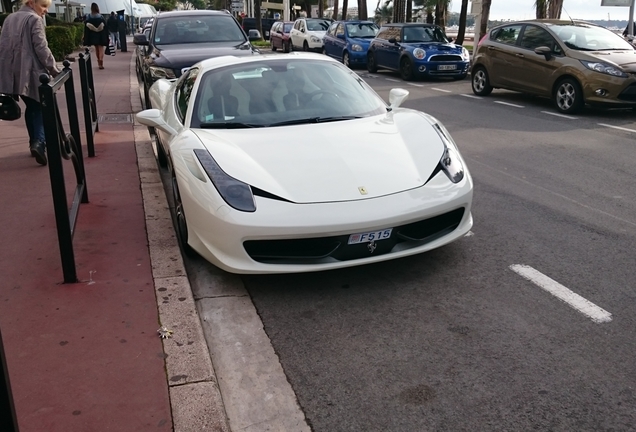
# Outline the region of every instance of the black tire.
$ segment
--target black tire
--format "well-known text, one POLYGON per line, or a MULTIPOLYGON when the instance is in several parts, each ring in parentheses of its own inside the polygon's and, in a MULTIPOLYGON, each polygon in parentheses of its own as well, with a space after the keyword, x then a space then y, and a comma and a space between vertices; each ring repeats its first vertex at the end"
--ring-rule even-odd
POLYGON ((160 140, 158 135, 156 135, 157 158, 159 163, 160 167, 165 168, 168 166, 168 159, 162 144, 160 140))
POLYGON ((409 81, 413 79, 413 68, 412 63, 409 58, 405 57, 400 61, 400 74, 402 79, 406 81, 409 81))
POLYGON ((327 55, 326 50, 326 49, 324 46, 321 51, 322 54, 326 56, 327 55))
POLYGON ((574 78, 565 78, 559 81, 555 87, 553 95, 553 101, 558 111, 565 114, 572 114, 580 111, 584 104, 582 88, 574 78))
POLYGON ((304 41, 303 44, 303 51, 307 52, 308 50, 309 52, 309 47, 307 41, 304 41))
POLYGON ((377 65, 375 61, 375 57, 373 52, 368 52, 367 55, 367 68, 368 72, 372 73, 376 73, 377 71, 377 65))
POLYGON ((271 49, 274 53, 277 49, 277 47, 275 47, 273 42, 270 39, 271 49))
POLYGON ((490 84, 489 79, 488 73, 484 67, 480 66, 473 69, 471 73, 471 86, 474 94, 480 96, 487 96, 492 92, 493 88, 490 84))
POLYGON ((285 53, 289 53, 291 50, 290 42, 288 41, 283 44, 284 51, 285 53))
POLYGON ((151 109, 151 105, 149 97, 149 89, 147 85, 146 84, 145 80, 143 81, 144 99, 145 109, 151 109))
POLYGON ((342 63, 347 67, 351 68, 350 61, 349 53, 346 50, 343 54, 342 63))
POLYGON ((174 204, 176 232, 178 240, 181 245, 183 253, 188 257, 192 257, 197 255, 188 243, 188 233, 187 222, 184 211, 176 178, 173 171, 172 176, 172 187, 174 204))

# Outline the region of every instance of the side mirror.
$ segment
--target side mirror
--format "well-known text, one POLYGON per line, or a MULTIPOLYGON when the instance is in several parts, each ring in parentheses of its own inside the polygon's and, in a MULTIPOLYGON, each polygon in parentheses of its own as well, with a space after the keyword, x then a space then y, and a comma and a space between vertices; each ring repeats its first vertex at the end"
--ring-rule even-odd
POLYGON ((303 27, 300 31, 303 33, 305 33, 305 29, 303 27))
POLYGON ((345 40, 343 39, 345 39, 345 35, 343 34, 339 34, 335 36, 339 39, 345 40))
POLYGON ((169 126, 161 116, 161 111, 157 109, 148 109, 140 112, 136 114, 136 119, 142 124, 150 127, 154 127, 167 133, 173 136, 177 133, 171 126, 169 126))
POLYGON ((135 34, 133 38, 133 43, 136 45, 148 46, 149 44, 148 39, 145 33, 141 33, 143 34, 135 34))
POLYGON ((392 44, 397 44, 398 42, 396 38, 391 38, 387 41, 392 44))
POLYGON ((539 55, 543 55, 547 61, 548 60, 552 57, 552 51, 549 47, 545 46, 542 46, 535 48, 534 52, 539 55))
POLYGON ((409 95, 409 91, 401 88, 395 88, 390 90, 389 99, 389 106, 393 109, 397 108, 407 99, 409 95))
POLYGON ((257 29, 250 29, 248 33, 248 38, 250 41, 257 40, 261 40, 262 38, 261 34, 260 33, 257 29))

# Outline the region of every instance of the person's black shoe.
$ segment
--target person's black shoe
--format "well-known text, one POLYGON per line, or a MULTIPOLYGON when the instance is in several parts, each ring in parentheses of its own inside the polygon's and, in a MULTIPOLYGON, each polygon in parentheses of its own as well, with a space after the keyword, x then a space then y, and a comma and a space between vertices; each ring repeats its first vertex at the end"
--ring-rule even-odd
POLYGON ((30 145, 30 151, 32 156, 35 157, 37 163, 41 165, 47 165, 47 158, 45 152, 45 144, 41 142, 35 142, 30 145))

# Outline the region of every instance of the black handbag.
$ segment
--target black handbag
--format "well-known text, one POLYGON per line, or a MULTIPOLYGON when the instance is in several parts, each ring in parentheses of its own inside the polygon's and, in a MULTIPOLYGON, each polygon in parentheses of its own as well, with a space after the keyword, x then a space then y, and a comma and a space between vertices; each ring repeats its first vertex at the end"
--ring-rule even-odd
POLYGON ((21 116, 21 109, 15 97, 11 95, 0 94, 0 120, 6 120, 11 121, 19 119, 21 116))

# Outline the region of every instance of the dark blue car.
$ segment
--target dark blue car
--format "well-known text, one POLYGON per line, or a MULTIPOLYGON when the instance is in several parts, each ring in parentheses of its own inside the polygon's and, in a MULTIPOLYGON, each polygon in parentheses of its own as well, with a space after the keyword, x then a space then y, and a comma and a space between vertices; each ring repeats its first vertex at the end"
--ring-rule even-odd
POLYGON ((378 31, 377 25, 370 21, 335 21, 329 28, 323 39, 323 53, 338 60, 343 62, 344 65, 352 68, 356 66, 364 67, 367 62, 367 50, 371 41, 376 35, 378 31))
POLYGON ((416 77, 449 77, 459 80, 464 79, 468 73, 470 61, 469 52, 463 47, 450 42, 440 27, 432 24, 416 23, 397 23, 383 25, 375 38, 371 42, 367 54, 367 70, 373 73, 382 68, 398 71, 404 80, 410 80, 416 77))

